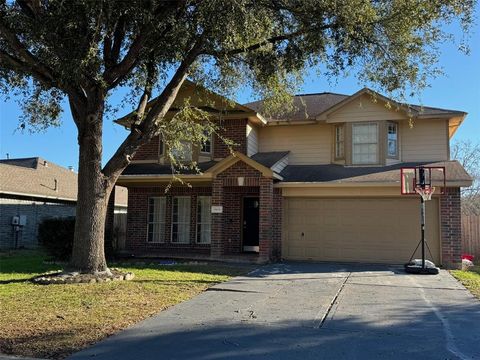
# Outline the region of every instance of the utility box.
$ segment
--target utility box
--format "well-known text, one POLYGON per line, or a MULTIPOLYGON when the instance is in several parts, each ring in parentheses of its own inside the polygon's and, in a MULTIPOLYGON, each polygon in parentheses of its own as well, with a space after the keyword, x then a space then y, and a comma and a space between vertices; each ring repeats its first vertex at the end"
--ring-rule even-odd
POLYGON ((26 226, 27 222, 27 216, 25 215, 19 215, 17 216, 13 216, 12 219, 11 224, 15 226, 26 226))

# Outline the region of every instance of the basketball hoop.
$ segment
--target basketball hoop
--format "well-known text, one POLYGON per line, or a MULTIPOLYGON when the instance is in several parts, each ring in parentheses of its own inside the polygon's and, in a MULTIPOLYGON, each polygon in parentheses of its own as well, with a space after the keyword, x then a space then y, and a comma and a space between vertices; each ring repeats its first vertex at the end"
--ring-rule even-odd
POLYGON ((422 197, 423 201, 430 201, 433 194, 435 191, 435 187, 428 186, 424 187, 418 186, 415 189, 416 193, 417 193, 422 197))

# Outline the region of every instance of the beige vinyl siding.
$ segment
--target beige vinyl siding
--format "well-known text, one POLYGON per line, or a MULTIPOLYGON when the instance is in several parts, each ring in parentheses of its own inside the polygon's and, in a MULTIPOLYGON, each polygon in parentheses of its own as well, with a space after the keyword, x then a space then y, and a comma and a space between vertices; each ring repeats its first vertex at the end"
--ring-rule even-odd
POLYGON ((258 131, 257 127, 256 127, 250 123, 248 123, 246 128, 247 148, 247 156, 251 156, 257 153, 258 151, 258 131))
POLYGON ((369 95, 363 95, 342 107, 328 116, 327 123, 344 122, 372 121, 385 120, 398 120, 405 119, 406 115, 403 111, 399 110, 398 111, 394 108, 390 109, 386 107, 384 101, 379 100, 375 103, 369 95))
POLYGON ((289 150, 288 163, 291 165, 304 165, 325 164, 330 163, 331 159, 332 140, 332 126, 328 124, 316 124, 312 125, 280 126, 270 126, 259 129, 259 152, 280 151, 284 151, 289 150))
POLYGON ((403 162, 416 161, 443 161, 448 160, 448 137, 446 120, 436 120, 425 119, 423 120, 415 120, 411 129, 407 120, 400 122, 401 159, 403 162))

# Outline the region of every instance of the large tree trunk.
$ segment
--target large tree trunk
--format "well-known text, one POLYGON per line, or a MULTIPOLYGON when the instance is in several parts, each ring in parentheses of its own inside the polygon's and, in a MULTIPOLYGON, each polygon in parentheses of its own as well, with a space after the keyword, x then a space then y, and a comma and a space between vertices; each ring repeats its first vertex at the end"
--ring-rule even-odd
POLYGON ((79 144, 79 159, 78 190, 76 210, 76 218, 73 250, 70 265, 72 270, 90 273, 103 272, 108 271, 104 249, 104 239, 107 204, 114 182, 106 179, 102 172, 102 136, 103 100, 98 100, 95 106, 89 106, 82 120, 77 117, 76 122, 79 128, 78 140, 79 144))

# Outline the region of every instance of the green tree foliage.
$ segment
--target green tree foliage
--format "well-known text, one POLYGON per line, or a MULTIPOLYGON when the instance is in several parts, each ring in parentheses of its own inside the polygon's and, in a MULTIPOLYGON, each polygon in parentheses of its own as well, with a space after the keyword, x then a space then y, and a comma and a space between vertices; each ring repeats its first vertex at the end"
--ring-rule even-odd
POLYGON ((427 85, 427 78, 437 73, 438 44, 452 38, 442 30, 445 24, 457 22, 466 30, 471 25, 475 0, 397 0, 393 1, 337 0, 96 0, 3 0, 0 5, 0 89, 4 95, 15 94, 21 99, 22 125, 40 130, 59 123, 62 105, 68 103, 77 128, 80 151, 79 168, 79 190, 75 243, 87 248, 87 254, 74 265, 89 270, 107 268, 103 261, 85 265, 86 259, 99 258, 91 254, 103 240, 99 234, 102 224, 88 221, 87 217, 98 218, 116 180, 139 147, 158 135, 175 145, 181 139, 202 140, 205 128, 210 132, 217 130, 206 120, 203 126, 196 126, 184 114, 205 118, 206 114, 185 104, 174 119, 167 120, 166 115, 186 78, 229 97, 242 87, 251 87, 257 95, 267 99, 264 111, 271 114, 291 106, 289 94, 297 88, 307 68, 317 68, 324 76, 335 77, 356 68, 361 82, 400 98, 427 85), (115 114, 108 99, 114 92, 125 88, 130 91, 124 100, 134 107, 134 124, 128 136, 110 160, 102 167, 102 124, 107 114, 115 114))

